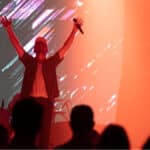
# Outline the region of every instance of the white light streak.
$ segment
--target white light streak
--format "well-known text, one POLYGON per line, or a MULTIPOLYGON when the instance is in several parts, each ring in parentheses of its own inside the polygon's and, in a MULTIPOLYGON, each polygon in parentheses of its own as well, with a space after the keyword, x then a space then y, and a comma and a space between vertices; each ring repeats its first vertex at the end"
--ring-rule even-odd
POLYGON ((17 56, 9 62, 6 66, 1 69, 2 72, 4 72, 8 69, 18 60, 18 56, 17 56))
POLYGON ((79 76, 80 75, 76 75, 72 78, 76 80, 79 76))
POLYGON ((74 95, 78 92, 79 88, 75 88, 77 89, 73 90, 73 92, 71 92, 70 97, 72 99, 74 95))
POLYGON ((84 3, 80 0, 77 0, 76 3, 78 7, 84 6, 83 5, 84 3))
POLYGON ((34 29, 46 19, 54 10, 52 9, 48 9, 46 10, 34 21, 32 25, 32 29, 34 29))
POLYGON ((86 67, 89 68, 94 64, 95 60, 94 59, 92 60, 88 63, 86 67))
POLYGON ((62 82, 67 78, 67 74, 63 76, 59 79, 60 81, 61 82, 62 82))
POLYGON ((112 103, 117 97, 117 94, 112 95, 111 97, 108 101, 108 103, 112 103))
POLYGON ((83 86, 82 89, 85 91, 87 88, 87 86, 83 86))
POLYGON ((112 48, 112 44, 110 43, 107 44, 107 49, 108 49, 112 48))
POLYGON ((61 20, 66 20, 73 15, 76 11, 76 9, 71 9, 63 15, 60 19, 61 20))
POLYGON ((89 89, 90 91, 94 90, 95 86, 93 84, 89 89))

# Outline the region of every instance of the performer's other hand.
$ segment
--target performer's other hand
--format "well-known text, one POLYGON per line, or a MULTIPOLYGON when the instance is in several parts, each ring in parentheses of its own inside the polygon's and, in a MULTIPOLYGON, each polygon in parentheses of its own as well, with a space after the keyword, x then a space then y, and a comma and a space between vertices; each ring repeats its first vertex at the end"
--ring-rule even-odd
POLYGON ((12 22, 12 20, 7 18, 6 16, 0 16, 0 23, 3 24, 4 27, 6 28, 10 26, 11 26, 12 22))
POLYGON ((75 27, 77 31, 79 26, 82 27, 83 23, 83 19, 79 18, 73 18, 77 21, 74 21, 74 29, 75 27))

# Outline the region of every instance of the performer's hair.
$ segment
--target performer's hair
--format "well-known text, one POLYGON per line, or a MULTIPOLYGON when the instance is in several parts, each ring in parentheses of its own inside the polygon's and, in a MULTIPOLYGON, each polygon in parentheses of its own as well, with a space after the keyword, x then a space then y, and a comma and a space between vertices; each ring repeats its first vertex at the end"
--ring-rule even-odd
POLYGON ((47 53, 48 51, 48 47, 46 39, 43 37, 37 37, 35 41, 34 50, 35 53, 37 53, 42 50, 43 52, 47 53))

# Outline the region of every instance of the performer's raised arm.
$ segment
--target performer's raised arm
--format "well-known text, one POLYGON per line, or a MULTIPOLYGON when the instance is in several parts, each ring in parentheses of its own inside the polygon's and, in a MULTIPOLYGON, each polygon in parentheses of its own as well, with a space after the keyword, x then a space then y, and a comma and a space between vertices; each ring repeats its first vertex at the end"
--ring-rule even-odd
POLYGON ((75 36, 76 32, 80 29, 77 28, 82 25, 82 20, 78 18, 77 18, 75 23, 74 21, 74 23, 72 31, 67 39, 62 47, 63 48, 60 48, 58 52, 59 52, 60 59, 61 58, 63 58, 68 50, 70 48, 75 36))
POLYGON ((18 40, 16 35, 13 30, 12 25, 12 20, 11 19, 7 19, 7 17, 3 16, 1 18, 0 16, 0 21, 3 25, 3 26, 6 30, 8 34, 10 40, 12 44, 16 50, 20 58, 22 58, 23 55, 25 51, 24 52, 23 46, 21 46, 18 40))

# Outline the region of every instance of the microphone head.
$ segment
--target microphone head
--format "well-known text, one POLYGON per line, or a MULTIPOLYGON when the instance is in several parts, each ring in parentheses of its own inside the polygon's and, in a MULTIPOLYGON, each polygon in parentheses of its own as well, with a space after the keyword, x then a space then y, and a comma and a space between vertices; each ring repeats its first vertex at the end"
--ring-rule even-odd
POLYGON ((80 22, 79 24, 77 18, 73 18, 73 21, 76 25, 79 30, 82 34, 84 33, 81 27, 80 22))

